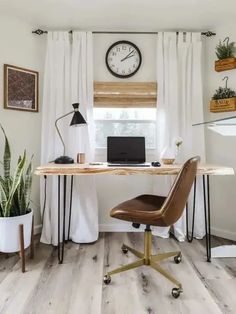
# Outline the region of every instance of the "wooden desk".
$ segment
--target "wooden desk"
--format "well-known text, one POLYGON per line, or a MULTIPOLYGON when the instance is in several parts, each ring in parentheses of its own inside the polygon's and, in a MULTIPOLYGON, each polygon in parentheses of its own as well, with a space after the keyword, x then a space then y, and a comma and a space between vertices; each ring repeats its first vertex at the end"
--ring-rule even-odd
MULTIPOLYGON (((66 193, 67 177, 71 176, 70 200, 69 211, 69 223, 67 240, 69 238, 71 219, 72 198, 73 188, 73 176, 78 175, 154 175, 178 175, 182 165, 163 165, 160 167, 110 167, 105 163, 101 165, 77 164, 70 164, 64 165, 51 163, 44 166, 38 167, 35 172, 36 175, 43 175, 45 179, 49 176, 54 175, 58 176, 58 257, 59 263, 63 263, 65 236, 65 223, 66 201, 66 193), (60 245, 60 210, 61 206, 60 202, 61 184, 61 175, 63 178, 63 231, 62 242, 60 245)), ((197 175, 202 177, 205 220, 206 238, 206 247, 207 261, 211 261, 211 234, 210 211, 210 191, 209 176, 214 175, 234 175, 234 171, 233 168, 226 167, 206 164, 202 164, 198 166, 197 175)), ((188 219, 188 203, 186 206, 186 215, 187 237, 188 241, 192 242, 193 238, 195 210, 196 188, 196 178, 194 184, 193 207, 193 214, 191 232, 189 234, 188 219)))
MULTIPOLYGON (((59 164, 49 163, 49 164, 42 166, 37 167, 35 171, 35 175, 96 175, 100 174, 119 175, 133 175, 137 174, 154 175, 177 175, 183 165, 163 165, 160 167, 115 167, 107 166, 107 163, 103 163, 103 165, 77 164, 71 164, 63 165, 59 164)), ((207 164, 202 164, 198 166, 197 175, 233 175, 234 173, 233 168, 226 167, 207 164)))

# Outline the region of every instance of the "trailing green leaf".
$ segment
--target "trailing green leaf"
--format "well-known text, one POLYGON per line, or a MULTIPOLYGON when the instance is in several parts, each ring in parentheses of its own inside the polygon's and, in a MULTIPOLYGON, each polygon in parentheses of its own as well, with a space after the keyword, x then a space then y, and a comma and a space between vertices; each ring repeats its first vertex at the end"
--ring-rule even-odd
POLYGON ((214 100, 230 98, 236 97, 236 92, 233 90, 229 88, 227 88, 219 87, 215 92, 212 98, 214 100))
POLYGON ((229 39, 227 36, 223 42, 223 44, 220 40, 219 43, 216 47, 215 50, 216 55, 219 60, 229 58, 234 57, 235 49, 235 42, 233 42, 229 43, 229 39), (226 40, 226 44, 225 42, 226 40))

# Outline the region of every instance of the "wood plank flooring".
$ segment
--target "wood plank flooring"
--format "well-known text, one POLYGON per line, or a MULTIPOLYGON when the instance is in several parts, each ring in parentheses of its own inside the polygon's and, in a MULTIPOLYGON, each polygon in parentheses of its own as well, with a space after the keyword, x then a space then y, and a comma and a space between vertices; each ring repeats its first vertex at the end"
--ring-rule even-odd
MULTIPOLYGON (((37 244, 34 261, 27 258, 26 266, 27 272, 22 275, 18 254, 8 256, 0 255, 0 314, 7 314, 124 314, 165 314, 169 313, 182 314, 207 314, 236 313, 236 259, 213 259, 211 264, 205 261, 205 254, 204 241, 195 240, 191 243, 184 242, 179 244, 174 238, 167 239, 153 238, 153 250, 157 252, 181 250, 183 255, 183 261, 177 265, 171 259, 161 264, 182 282, 184 291, 179 299, 173 299, 170 294, 173 285, 160 275, 148 267, 143 267, 113 276, 111 284, 107 286, 103 284, 102 279, 105 272, 127 263, 134 261, 135 257, 131 254, 122 254, 120 249, 123 242, 141 251, 143 247, 143 233, 106 233, 100 235, 99 239, 95 244, 79 245, 71 242, 65 245, 65 257, 63 266, 57 264, 57 250, 51 246, 42 244, 37 244)), ((225 244, 225 240, 213 237, 213 245, 225 244)))

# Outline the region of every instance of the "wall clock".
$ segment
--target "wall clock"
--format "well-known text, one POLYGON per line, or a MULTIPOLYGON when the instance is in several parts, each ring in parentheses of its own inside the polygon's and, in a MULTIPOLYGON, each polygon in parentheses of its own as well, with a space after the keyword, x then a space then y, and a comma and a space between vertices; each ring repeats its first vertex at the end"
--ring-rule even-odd
POLYGON ((106 65, 111 74, 117 77, 122 78, 127 78, 132 76, 138 71, 140 67, 142 62, 142 58, 141 53, 138 47, 134 44, 128 41, 122 40, 115 43, 111 45, 107 51, 106 56, 106 65))

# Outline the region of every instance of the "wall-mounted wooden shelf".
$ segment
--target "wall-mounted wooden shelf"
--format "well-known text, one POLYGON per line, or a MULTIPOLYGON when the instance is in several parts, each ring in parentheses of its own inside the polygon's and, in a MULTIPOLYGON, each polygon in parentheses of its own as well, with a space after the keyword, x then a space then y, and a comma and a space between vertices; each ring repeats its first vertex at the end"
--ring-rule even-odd
POLYGON ((157 97, 157 82, 94 82, 94 106, 97 107, 156 107, 157 97))
POLYGON ((228 58, 224 59, 215 61, 215 71, 219 72, 229 70, 235 69, 236 67, 236 58, 228 58))
POLYGON ((232 97, 232 98, 223 99, 215 100, 211 100, 210 105, 210 111, 215 113, 220 112, 226 112, 235 111, 236 109, 236 97, 232 97))

